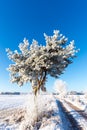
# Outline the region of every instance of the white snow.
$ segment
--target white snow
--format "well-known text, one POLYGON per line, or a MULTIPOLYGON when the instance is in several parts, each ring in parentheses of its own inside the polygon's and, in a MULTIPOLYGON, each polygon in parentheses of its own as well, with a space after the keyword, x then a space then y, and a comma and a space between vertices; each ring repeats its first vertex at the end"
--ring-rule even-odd
POLYGON ((73 109, 64 101, 62 101, 62 102, 64 106, 68 111, 74 118, 81 127, 85 130, 87 130, 87 121, 77 112, 73 109))
MULTIPOLYGON (((38 111, 38 117, 40 120, 42 122, 40 127, 39 130, 62 130, 63 126, 62 128, 62 123, 59 115, 59 111, 56 101, 55 97, 51 94, 49 95, 39 95, 37 100, 38 108, 37 107, 38 111)), ((29 98, 29 102, 27 104, 27 106, 28 112, 24 121, 21 125, 20 130, 25 130, 28 125, 28 127, 31 126, 33 123, 34 120, 35 122, 36 115, 35 111, 37 110, 32 106, 35 106, 33 102, 34 100, 33 101, 32 96, 27 97, 29 98), (30 104, 28 104, 29 103, 30 101, 30 104), (31 125, 29 125, 30 123, 31 125)))
MULTIPOLYGON (((2 116, 2 112, 5 111, 5 112, 8 111, 12 111, 14 109, 21 108, 25 107, 26 95, 0 95, 0 113, 2 116)), ((3 121, 4 120, 3 117, 4 116, 0 117, 0 130, 17 130, 18 124, 14 123, 16 124, 13 124, 9 125, 9 124, 3 121)), ((7 117, 7 118, 11 118, 9 117, 7 117)), ((6 119, 6 115, 5 117, 6 119)))
MULTIPOLYGON (((41 108, 39 109, 42 109, 44 105, 44 110, 42 111, 52 111, 52 109, 54 113, 53 114, 50 118, 45 120, 45 118, 43 119, 43 123, 41 125, 40 130, 62 130, 62 125, 61 120, 59 115, 59 111, 56 103, 56 99, 52 96, 54 95, 42 95, 42 98, 39 98, 38 104, 41 108)), ((26 107, 30 105, 31 107, 32 103, 32 96, 30 95, 0 95, 0 111, 2 112, 4 110, 11 110, 15 108, 15 109, 18 108, 26 106, 26 107)), ((3 122, 3 119, 1 119, 0 126, 0 130, 18 130, 20 129, 20 125, 15 123, 16 124, 10 124, 12 125, 6 124, 7 123, 3 122)), ((48 116, 47 114, 46 116, 48 116)))
POLYGON ((10 109, 20 107, 22 106, 23 107, 24 102, 25 104, 26 99, 26 95, 0 95, 0 110, 6 109, 10 109))
POLYGON ((85 95, 67 95, 67 98, 65 100, 73 104, 77 107, 82 110, 84 110, 87 104, 87 98, 86 100, 85 95))
MULTIPOLYGON (((41 118, 41 125, 39 129, 40 130, 68 130, 68 123, 66 118, 63 114, 61 109, 60 111, 60 107, 55 100, 59 98, 55 98, 52 94, 46 95, 42 94, 44 95, 40 95, 38 101, 37 101, 39 109, 39 113, 38 113, 40 116, 41 112, 44 112, 45 116, 42 120, 41 118), (50 117, 49 114, 49 112, 52 112, 54 113, 50 113, 50 117), (49 117, 50 118, 46 117, 49 116, 49 117)), ((22 130, 24 129, 20 129, 22 125, 22 123, 28 123, 30 122, 26 122, 26 119, 30 118, 31 120, 33 114, 35 114, 35 112, 33 110, 33 100, 32 95, 0 95, 0 113, 1 115, 3 111, 7 111, 8 113, 8 109, 10 111, 21 108, 22 110, 22 108, 26 108, 28 110, 32 112, 31 114, 27 115, 28 117, 29 118, 25 117, 25 120, 24 120, 20 123, 15 123, 11 124, 4 122, 4 118, 0 116, 0 130, 22 130), (32 108, 32 111, 31 110, 32 108), (30 117, 31 115, 31 118, 30 117)), ((86 125, 87 127, 87 123, 85 119, 80 115, 79 114, 79 113, 74 110, 62 99, 63 104, 67 109, 73 116, 77 121, 83 128, 85 130, 87 130, 86 125)), ((84 98, 81 97, 80 99, 81 101, 81 98, 84 103, 86 102, 84 98)), ((70 101, 70 98, 65 99, 68 101, 70 101)), ((73 104, 73 101, 72 102, 73 104)))

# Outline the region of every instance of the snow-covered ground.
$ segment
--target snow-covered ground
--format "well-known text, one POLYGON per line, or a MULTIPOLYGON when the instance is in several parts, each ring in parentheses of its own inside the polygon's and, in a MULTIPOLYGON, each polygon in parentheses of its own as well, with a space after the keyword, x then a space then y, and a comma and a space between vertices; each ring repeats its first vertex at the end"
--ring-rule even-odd
POLYGON ((22 107, 20 106, 24 107, 23 106, 26 101, 26 95, 0 95, 0 110, 9 109, 17 108, 18 107, 22 107))
MULTIPOLYGON (((27 109, 28 106, 33 107, 31 106, 32 104, 32 95, 0 95, 0 130, 20 130, 18 129, 22 130, 23 125, 27 125, 26 119, 27 118, 23 118, 23 120, 21 120, 21 122, 16 121, 20 119, 21 118, 18 118, 21 113, 23 114, 21 115, 25 114, 22 109, 22 107, 27 109), (22 124, 22 127, 19 126, 21 126, 22 124), (24 124, 25 122, 26 124, 24 124)), ((45 117, 40 121, 42 122, 40 128, 40 130, 62 130, 62 125, 61 120, 59 114, 59 110, 56 103, 56 100, 53 95, 43 95, 39 98, 38 103, 38 108, 39 106, 41 111, 44 105, 44 109, 42 111, 46 114, 42 115, 45 117)), ((34 112, 33 110, 32 116, 33 116, 34 112)), ((34 126, 34 130, 36 130, 35 128, 34 126)), ((29 114, 28 116, 30 116, 29 114)), ((32 118, 34 117, 30 117, 32 118)))
POLYGON ((72 103, 73 104, 77 107, 82 110, 84 110, 87 105, 87 99, 84 94, 82 95, 67 95, 67 98, 65 100, 72 103))
MULTIPOLYGON (((35 115, 35 109, 33 108, 34 102, 32 95, 0 95, 0 130, 26 130, 24 129, 31 127, 29 126, 30 124, 28 123, 31 123, 35 115)), ((30 130, 70 130, 70 125, 66 117, 63 113, 62 108, 61 110, 59 103, 58 105, 57 101, 60 100, 57 96, 55 97, 54 95, 50 94, 48 95, 41 95, 39 96, 37 101, 38 107, 38 116, 39 122, 38 122, 29 129, 30 130), (35 128, 39 127, 38 128, 38 129, 35 128)), ((63 104, 67 109, 70 113, 77 121, 83 128, 83 130, 87 130, 86 126, 87 126, 86 120, 68 105, 66 103, 62 98, 62 102, 63 104)), ((67 97, 65 100, 70 101, 73 103, 72 98, 67 97)), ((80 100, 82 100, 85 104, 86 102, 86 101, 84 97, 81 97, 80 100)), ((72 130, 74 130, 73 128, 72 130)), ((74 98, 75 100, 75 97, 74 98)))
POLYGON ((19 112, 22 111, 22 110, 25 106, 26 99, 26 95, 0 95, 0 130, 15 130, 18 126, 19 125, 12 120, 16 120, 14 119, 17 118, 19 112))
POLYGON ((62 102, 64 106, 67 110, 69 113, 70 114, 71 114, 76 121, 80 126, 81 128, 82 126, 83 130, 87 130, 87 119, 83 119, 85 118, 83 117, 76 111, 72 108, 64 101, 62 102))

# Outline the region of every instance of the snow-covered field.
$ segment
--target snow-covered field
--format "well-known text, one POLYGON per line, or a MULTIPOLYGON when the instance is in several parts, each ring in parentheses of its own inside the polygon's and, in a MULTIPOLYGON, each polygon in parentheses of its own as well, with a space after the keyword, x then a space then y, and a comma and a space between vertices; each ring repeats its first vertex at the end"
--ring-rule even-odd
POLYGON ((87 95, 86 97, 84 93, 83 95, 67 95, 66 98, 62 99, 63 100, 60 99, 63 105, 69 113, 71 116, 72 114, 72 116, 75 120, 80 126, 82 129, 83 130, 87 130, 87 95))
POLYGON ((23 105, 26 101, 26 95, 0 95, 0 110, 7 109, 11 109, 19 107, 23 107, 23 105))
MULTIPOLYGON (((31 130, 72 130, 70 129, 74 130, 74 128, 71 128, 70 124, 66 117, 63 113, 62 108, 61 110, 59 103, 58 105, 58 100, 60 100, 57 96, 55 97, 54 95, 50 94, 48 95, 41 95, 39 96, 37 101, 38 107, 38 122, 37 122, 34 124, 32 123, 35 115, 35 110, 33 106, 34 106, 34 100, 32 95, 0 95, 0 130, 26 130, 24 129, 31 130), (30 124, 32 124, 34 125, 30 127, 30 124)), ((73 103, 72 98, 76 99, 76 97, 71 97, 73 98, 68 97, 63 100, 62 98, 62 102, 64 106, 65 106, 70 113, 77 121, 80 124, 85 124, 81 126, 83 127, 83 130, 87 130, 86 125, 87 127, 87 120, 85 120, 81 115, 80 117, 79 113, 72 109, 65 101, 65 100, 70 102, 73 103)), ((81 108, 84 108, 86 106, 87 100, 85 100, 84 96, 79 99, 82 100, 83 104, 84 107, 81 108)), ((80 108, 78 104, 77 106, 80 108)), ((75 106, 75 101, 74 104, 75 106)))
POLYGON ((76 106, 83 110, 87 104, 87 97, 86 99, 85 95, 68 95, 66 99, 66 100, 70 102, 76 106))
POLYGON ((14 118, 17 118, 18 114, 19 113, 23 111, 25 104, 26 100, 26 96, 24 95, 0 95, 0 130, 13 130, 17 128, 18 124, 16 123, 16 119, 14 118))
MULTIPOLYGON (((32 104, 32 95, 0 95, 0 130, 20 130, 18 129, 22 130, 23 125, 21 124, 27 125, 25 124, 29 123, 25 121, 27 119, 24 116, 25 116, 25 112, 28 106, 33 107, 32 104), (22 115, 23 117, 21 120, 20 117, 21 119, 20 115, 22 115), (21 126, 22 125, 22 128, 21 126)), ((45 113, 44 118, 40 121, 43 122, 42 124, 41 122, 40 130, 49 130, 60 129, 62 130, 62 126, 61 121, 59 115, 59 111, 56 103, 56 99, 52 96, 54 95, 46 95, 44 96, 45 95, 41 96, 39 100, 38 103, 38 107, 40 107, 39 111, 40 110, 41 112, 41 110, 44 106, 43 112, 45 113), (42 100, 41 98, 42 96, 43 98, 42 100), (52 115, 53 113, 53 117, 52 115)), ((34 112, 32 109, 31 113, 32 111, 32 115, 33 117, 34 112)), ((35 126, 34 129, 35 130, 36 130, 35 126)), ((33 118, 32 116, 31 118, 33 118)))

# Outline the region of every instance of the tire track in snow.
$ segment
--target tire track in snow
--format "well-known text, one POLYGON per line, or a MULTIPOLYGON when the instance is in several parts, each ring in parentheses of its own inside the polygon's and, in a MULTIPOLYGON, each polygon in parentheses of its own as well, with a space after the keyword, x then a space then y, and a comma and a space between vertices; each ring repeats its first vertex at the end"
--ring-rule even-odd
POLYGON ((85 120, 85 118, 74 109, 71 107, 70 106, 70 105, 63 100, 62 103, 67 110, 68 112, 74 119, 77 123, 78 125, 79 123, 80 128, 83 130, 87 130, 87 120, 85 120))
POLYGON ((61 114, 60 116, 61 116, 62 123, 64 127, 64 129, 65 130, 84 130, 82 128, 74 118, 67 110, 64 106, 62 102, 58 100, 56 100, 59 110, 61 114), (67 128, 65 128, 66 124, 67 126, 67 128))

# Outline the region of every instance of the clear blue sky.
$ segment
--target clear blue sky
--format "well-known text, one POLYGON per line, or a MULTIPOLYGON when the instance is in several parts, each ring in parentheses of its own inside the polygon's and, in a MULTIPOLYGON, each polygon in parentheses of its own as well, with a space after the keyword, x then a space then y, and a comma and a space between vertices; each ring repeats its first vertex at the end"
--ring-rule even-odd
MULTIPOLYGON (((66 70, 66 72, 59 78, 67 82, 69 90, 75 90, 79 91, 87 89, 87 0, 0 0, 0 91, 23 91, 28 92, 30 88, 30 84, 28 84, 22 87, 21 88, 16 85, 9 82, 9 74, 6 70, 6 69, 9 65, 11 63, 7 57, 5 50, 5 48, 11 48, 9 49, 14 50, 18 49, 18 44, 22 41, 24 37, 28 38, 30 42, 31 42, 33 38, 37 40, 40 44, 44 44, 45 43, 43 35, 44 32, 48 34, 48 35, 52 35, 54 29, 57 29, 61 31, 61 33, 68 37, 69 41, 74 39, 75 40, 75 44, 77 48, 80 48, 80 52, 76 55, 78 56, 74 61, 66 70)), ((48 88, 48 90, 52 91, 52 87, 54 83, 55 79, 49 77, 46 85, 48 88)))

